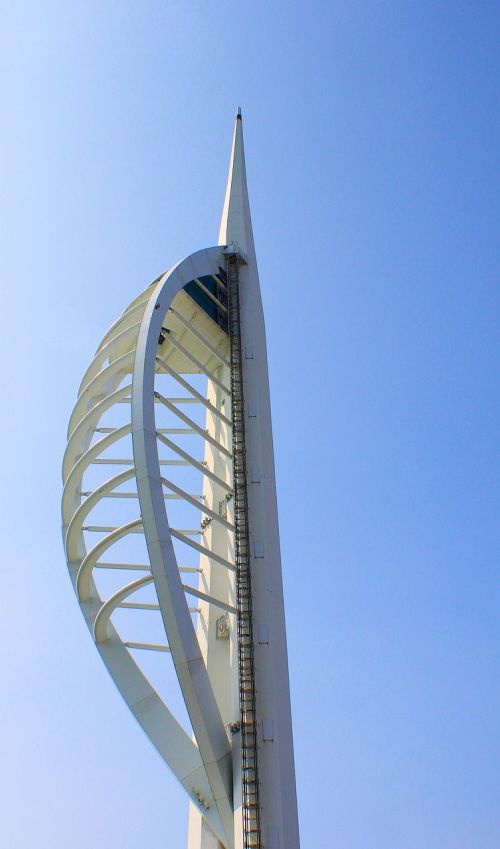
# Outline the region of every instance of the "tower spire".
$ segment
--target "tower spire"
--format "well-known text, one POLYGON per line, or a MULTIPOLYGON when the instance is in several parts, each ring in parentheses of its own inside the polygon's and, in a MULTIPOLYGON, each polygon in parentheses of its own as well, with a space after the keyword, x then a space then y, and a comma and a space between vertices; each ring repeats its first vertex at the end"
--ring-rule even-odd
POLYGON ((240 251, 251 259, 255 258, 253 235, 250 211, 246 175, 241 109, 238 107, 235 123, 228 176, 225 198, 221 220, 218 243, 222 245, 237 243, 240 251))

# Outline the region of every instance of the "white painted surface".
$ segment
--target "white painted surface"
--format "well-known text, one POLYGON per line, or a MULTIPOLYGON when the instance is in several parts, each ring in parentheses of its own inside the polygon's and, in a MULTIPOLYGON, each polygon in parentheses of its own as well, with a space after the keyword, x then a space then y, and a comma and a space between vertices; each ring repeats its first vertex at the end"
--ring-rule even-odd
POLYGON ((259 486, 248 486, 250 542, 261 541, 265 549, 265 559, 258 561, 252 575, 252 602, 254 621, 269 623, 269 645, 256 644, 255 656, 257 721, 262 722, 263 717, 274 717, 274 745, 262 746, 259 752, 259 769, 261 804, 261 827, 264 841, 270 828, 276 828, 284 849, 299 849, 299 838, 287 656, 273 448, 265 331, 248 196, 241 120, 236 120, 228 181, 219 237, 220 244, 237 243, 247 256, 248 264, 240 267, 240 292, 242 347, 252 346, 260 355, 251 360, 243 359, 244 391, 250 399, 259 398, 259 416, 246 419, 247 466, 260 468, 262 476, 259 486))
MULTIPOLYGON (((71 420, 63 466, 63 529, 68 567, 82 611, 100 654, 130 709, 190 797, 189 849, 242 849, 241 784, 236 629, 230 612, 229 639, 217 639, 216 622, 225 603, 229 611, 235 608, 231 489, 232 481, 229 372, 222 333, 210 333, 210 319, 200 313, 196 326, 185 312, 193 303, 181 289, 193 279, 215 273, 223 262, 221 246, 199 251, 171 268, 133 301, 106 334, 83 378, 71 420), (134 647, 172 659, 192 726, 193 738, 181 727, 131 651, 134 647), (209 374, 206 398, 192 389, 190 400, 206 407, 205 431, 175 404, 155 394, 155 371, 163 369, 159 342, 162 333, 170 354, 164 371, 178 380, 181 392, 190 388, 181 375, 185 371, 209 374), (146 642, 123 637, 112 617, 131 609, 157 611, 163 622, 163 640, 146 642), (173 498, 198 507, 204 523, 201 530, 170 527, 166 506, 173 498), (201 554, 198 589, 184 584, 186 570, 177 560, 173 542, 179 540, 201 554), (178 488, 168 476, 187 463, 203 475, 203 500, 178 488), (170 434, 195 432, 205 440, 203 463, 172 442, 170 434), (146 542, 147 554, 139 564, 114 554, 117 545, 133 546, 138 537, 146 542), (155 410, 160 404, 176 414, 184 428, 166 428, 157 433, 155 410), (99 590, 102 574, 112 574, 122 582, 118 587, 99 590), (103 427, 108 415, 126 410, 125 423, 103 427), (112 505, 117 518, 95 519, 96 511, 112 505), (119 504, 133 505, 132 518, 119 519, 119 504), (174 451, 174 459, 160 460, 159 445, 174 451), (102 469, 99 483, 88 485, 86 476, 102 469), (140 592, 153 589, 155 601, 143 602, 140 592), (193 593, 199 610, 196 628, 192 620, 193 593), (167 320, 177 329, 175 333, 162 331, 167 320)), ((236 243, 249 262, 240 268, 244 392, 248 401, 246 421, 247 467, 250 471, 248 493, 254 625, 257 723, 261 731, 258 751, 263 849, 298 849, 299 845, 277 513, 264 325, 247 193, 241 121, 237 119, 219 244, 236 243)))

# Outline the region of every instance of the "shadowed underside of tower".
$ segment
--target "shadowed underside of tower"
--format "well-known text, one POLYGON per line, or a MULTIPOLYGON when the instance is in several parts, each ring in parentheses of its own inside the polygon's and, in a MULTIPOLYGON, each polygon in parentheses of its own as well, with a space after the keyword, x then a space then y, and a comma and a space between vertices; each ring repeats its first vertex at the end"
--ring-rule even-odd
POLYGON ((83 379, 68 428, 68 442, 63 463, 63 535, 69 570, 80 606, 97 647, 123 697, 156 748, 190 798, 189 849, 298 849, 299 843, 265 334, 247 190, 241 116, 237 114, 218 246, 202 249, 168 269, 129 305, 105 335, 83 379))

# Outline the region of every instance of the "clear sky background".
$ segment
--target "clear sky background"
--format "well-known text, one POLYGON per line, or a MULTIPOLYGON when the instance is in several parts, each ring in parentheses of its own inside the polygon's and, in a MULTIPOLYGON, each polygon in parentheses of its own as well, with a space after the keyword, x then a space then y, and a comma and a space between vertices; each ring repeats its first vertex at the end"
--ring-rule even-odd
POLYGON ((80 379, 104 331, 138 292, 175 260, 217 240, 235 108, 242 105, 252 208, 267 325, 303 849, 499 849, 498 520, 498 205, 498 108, 500 7, 497 2, 153 2, 20 2, 3 4, 0 52, 2 201, 2 443, 1 740, 0 846, 13 849, 185 849, 186 799, 123 703, 92 645, 67 577, 60 536, 60 469, 66 426, 80 379))

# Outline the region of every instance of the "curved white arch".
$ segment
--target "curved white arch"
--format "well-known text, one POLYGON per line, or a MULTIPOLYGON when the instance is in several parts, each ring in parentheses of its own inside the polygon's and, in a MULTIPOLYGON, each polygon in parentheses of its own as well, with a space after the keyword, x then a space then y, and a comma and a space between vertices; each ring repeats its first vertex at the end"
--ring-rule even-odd
POLYGON ((103 537, 87 554, 83 560, 77 574, 76 585, 76 591, 81 602, 85 602, 92 597, 91 584, 90 582, 93 569, 99 557, 116 542, 142 526, 142 518, 137 518, 118 527, 103 537))
POLYGON ((142 315, 152 293, 149 293, 146 297, 137 303, 133 302, 129 306, 109 328, 103 337, 96 351, 96 357, 108 342, 110 338, 115 335, 118 328, 123 325, 122 329, 126 329, 131 324, 141 320, 142 315))
POLYGON ((101 399, 112 391, 111 387, 116 388, 121 381, 126 375, 131 373, 134 356, 134 350, 127 352, 107 366, 94 377, 80 395, 74 408, 70 421, 68 431, 70 433, 74 430, 77 425, 91 410, 94 405, 95 398, 101 399))
POLYGON ((154 381, 158 340, 165 315, 176 294, 191 280, 209 274, 217 274, 221 259, 221 247, 217 246, 197 252, 176 265, 158 284, 146 308, 138 338, 134 368, 132 402, 132 435, 139 496, 144 529, 152 567, 152 572, 170 649, 194 732, 222 821, 225 825, 229 846, 232 842, 233 814, 232 801, 232 763, 231 746, 222 721, 190 615, 179 574, 164 501, 157 445, 154 406, 154 381))
POLYGON ((130 325, 124 329, 119 329, 119 323, 117 327, 118 332, 110 338, 102 348, 100 348, 86 372, 81 382, 78 392, 78 398, 82 393, 92 380, 100 371, 106 359, 112 356, 114 349, 129 344, 130 346, 129 350, 134 347, 137 334, 141 323, 141 319, 130 325))
POLYGON ((77 547, 77 542, 82 530, 82 525, 87 516, 100 500, 105 495, 135 476, 135 472, 134 468, 130 468, 110 478, 93 491, 81 504, 72 516, 67 529, 65 543, 67 555, 69 560, 73 560, 78 556, 77 547))
POLYGON ((152 583, 153 579, 152 575, 147 575, 128 584, 112 595, 107 600, 100 609, 94 621, 93 631, 96 643, 100 643, 108 638, 108 627, 110 618, 113 612, 122 601, 138 590, 152 583))
MULTIPOLYGON (((68 514, 69 506, 67 502, 70 493, 74 494, 78 488, 84 472, 92 462, 96 458, 105 450, 119 440, 131 433, 131 423, 127 423, 101 439, 80 453, 73 443, 76 441, 76 430, 69 444, 63 462, 63 476, 64 484, 62 504, 63 511, 63 521, 68 522, 70 518, 68 514)), ((104 401, 103 406, 107 408, 104 401)))
POLYGON ((131 384, 127 384, 112 392, 92 407, 88 412, 80 421, 68 436, 68 442, 63 460, 63 481, 65 480, 72 468, 89 448, 95 425, 105 412, 118 403, 129 400, 131 389, 131 384))

